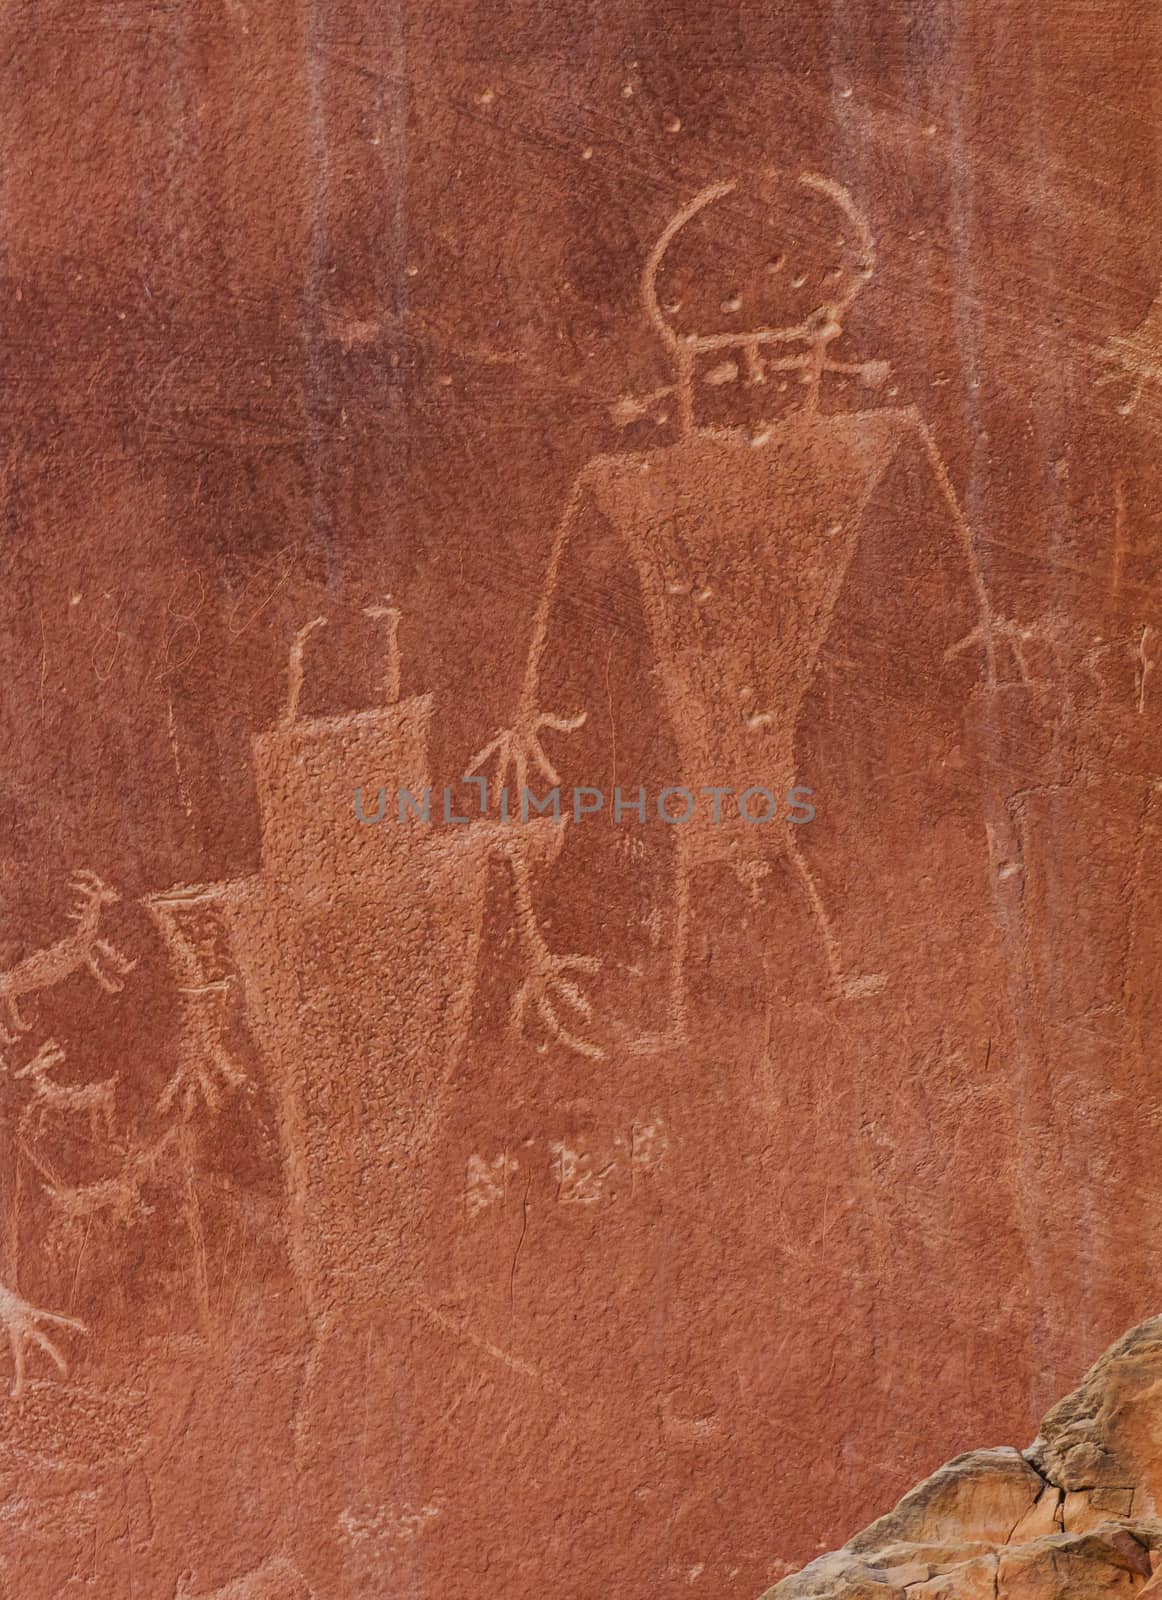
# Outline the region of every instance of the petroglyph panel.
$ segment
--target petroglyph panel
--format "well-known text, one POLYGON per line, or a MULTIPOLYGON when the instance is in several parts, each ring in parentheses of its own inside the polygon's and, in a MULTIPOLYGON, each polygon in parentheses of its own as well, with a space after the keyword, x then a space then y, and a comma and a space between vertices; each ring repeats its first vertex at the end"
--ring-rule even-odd
POLYGON ((0 866, 0 1595, 30 1600, 364 1600, 365 1596, 753 1597, 848 1537, 969 1439, 1022 1438, 1108 1342, 1156 1308, 1159 962, 1162 336, 1155 93, 1162 34, 1143 0, 1100 8, 920 4, 656 5, 233 0, 178 8, 18 2, 5 11, 4 649, 0 866))

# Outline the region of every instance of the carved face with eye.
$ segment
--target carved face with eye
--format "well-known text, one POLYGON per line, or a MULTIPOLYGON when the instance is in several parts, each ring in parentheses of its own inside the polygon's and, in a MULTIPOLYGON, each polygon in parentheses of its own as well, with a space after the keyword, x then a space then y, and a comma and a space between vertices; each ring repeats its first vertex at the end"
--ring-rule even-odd
POLYGON ((814 173, 794 177, 779 174, 756 182, 716 184, 701 192, 670 222, 648 259, 641 286, 646 314, 668 346, 699 352, 824 342, 839 335, 841 320, 873 273, 874 253, 870 230, 844 188, 814 173))

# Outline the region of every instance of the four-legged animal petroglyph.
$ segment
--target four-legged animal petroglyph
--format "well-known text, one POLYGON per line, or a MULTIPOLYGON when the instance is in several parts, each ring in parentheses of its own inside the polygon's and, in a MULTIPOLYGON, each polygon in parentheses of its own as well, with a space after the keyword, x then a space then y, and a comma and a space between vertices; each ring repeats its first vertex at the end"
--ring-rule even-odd
POLYGON ((10 1290, 0 1285, 0 1322, 7 1335, 14 1368, 14 1377, 10 1392, 12 1399, 21 1399, 25 1388, 27 1359, 30 1346, 35 1346, 49 1356, 63 1376, 69 1375, 66 1360, 42 1328, 45 1323, 83 1333, 87 1332, 85 1325, 75 1318, 37 1308, 22 1299, 10 1290))
POLYGON ((50 1074, 66 1060, 65 1052, 55 1040, 51 1039, 42 1044, 30 1061, 13 1075, 18 1079, 30 1078, 32 1082, 31 1097, 21 1113, 20 1128, 22 1135, 27 1135, 35 1123, 35 1137, 42 1136, 47 1120, 77 1114, 87 1116, 91 1137, 95 1143, 104 1134, 106 1141, 113 1142, 118 1075, 95 1082, 73 1085, 59 1083, 50 1074))
MULTIPOLYGON (((121 896, 91 871, 84 869, 76 873, 70 884, 77 897, 77 905, 66 915, 78 925, 76 931, 33 953, 0 975, 0 998, 5 1008, 11 1028, 19 1033, 28 1029, 19 1012, 19 1001, 24 997, 54 986, 79 970, 87 969, 105 993, 119 993, 123 987, 121 979, 137 965, 122 955, 98 933, 103 908, 118 902, 121 896)), ((0 1026, 0 1042, 13 1043, 13 1035, 0 1026)))
POLYGON ((150 1146, 133 1151, 124 1161, 114 1176, 97 1182, 69 1187, 41 1167, 45 1190, 52 1204, 68 1226, 87 1227, 95 1216, 103 1215, 119 1226, 126 1227, 150 1214, 150 1208, 145 1205, 141 1191, 147 1181, 161 1181, 165 1175, 160 1169, 177 1142, 178 1129, 170 1127, 150 1146))

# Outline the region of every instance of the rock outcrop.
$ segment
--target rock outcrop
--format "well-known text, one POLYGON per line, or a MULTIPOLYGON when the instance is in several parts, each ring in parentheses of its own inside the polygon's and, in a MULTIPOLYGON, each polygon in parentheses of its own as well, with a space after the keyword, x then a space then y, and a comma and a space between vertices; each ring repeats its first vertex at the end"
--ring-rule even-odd
POLYGON ((1024 1453, 1008 1447, 972 1451, 947 1463, 837 1552, 823 1556, 770 1590, 764 1600, 953 1600, 1096 1600, 1100 1596, 1162 1596, 1162 1316, 1136 1326, 1101 1357, 1076 1390, 1050 1411, 1036 1440, 1024 1453))

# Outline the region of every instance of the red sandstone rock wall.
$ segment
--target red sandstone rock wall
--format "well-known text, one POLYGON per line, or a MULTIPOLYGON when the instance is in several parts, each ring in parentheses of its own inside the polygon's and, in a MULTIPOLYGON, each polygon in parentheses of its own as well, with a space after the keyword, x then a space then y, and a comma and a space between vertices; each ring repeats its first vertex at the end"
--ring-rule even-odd
POLYGON ((0 1590, 6 1597, 443 1597, 752 1596, 849 1533, 964 1443, 1021 1439, 1109 1339, 1157 1307, 1158 928, 1162 358, 1157 133, 1162 24, 1145 0, 1069 5, 960 3, 608 4, 11 0, 3 17, 3 761, 0 770, 0 1313, 11 1351, 0 1415, 0 1590), (519 814, 519 784, 564 792, 565 820, 519 814), (687 824, 658 820, 658 793, 690 788, 699 809, 687 824), (429 819, 397 820, 398 788, 434 791, 429 819), (771 823, 737 815, 746 788, 772 791, 771 823), (645 789, 648 821, 613 806, 645 789))

